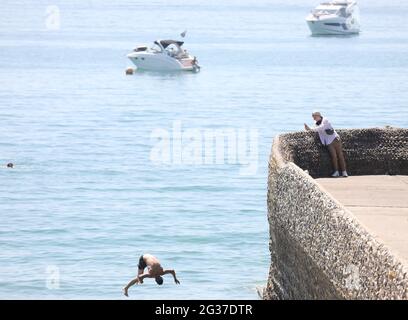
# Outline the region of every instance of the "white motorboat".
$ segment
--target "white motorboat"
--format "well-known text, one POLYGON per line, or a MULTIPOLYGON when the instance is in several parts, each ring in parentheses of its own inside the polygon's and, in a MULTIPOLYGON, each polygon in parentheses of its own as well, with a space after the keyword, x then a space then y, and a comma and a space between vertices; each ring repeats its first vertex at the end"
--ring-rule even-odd
POLYGON ((189 71, 198 72, 200 69, 196 57, 190 55, 186 50, 182 48, 184 41, 168 40, 157 40, 151 48, 147 46, 139 46, 135 48, 133 52, 128 54, 127 57, 133 62, 137 69, 159 71, 189 71))
POLYGON ((356 1, 346 0, 341 1, 335 1, 322 3, 315 8, 306 18, 307 23, 313 35, 339 35, 358 34, 360 31, 360 23, 359 8, 356 1))

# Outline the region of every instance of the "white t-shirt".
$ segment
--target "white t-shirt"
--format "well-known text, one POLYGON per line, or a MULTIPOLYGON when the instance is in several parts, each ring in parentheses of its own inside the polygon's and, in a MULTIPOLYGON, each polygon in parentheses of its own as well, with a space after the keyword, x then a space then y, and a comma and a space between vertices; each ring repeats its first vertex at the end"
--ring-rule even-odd
POLYGON ((323 119, 320 125, 317 125, 313 128, 311 128, 312 131, 317 132, 318 132, 319 136, 320 139, 323 145, 328 145, 332 143, 337 137, 339 137, 337 133, 333 128, 327 118, 323 118, 323 119), (335 132, 331 135, 326 132, 326 130, 327 130, 332 130, 335 132))

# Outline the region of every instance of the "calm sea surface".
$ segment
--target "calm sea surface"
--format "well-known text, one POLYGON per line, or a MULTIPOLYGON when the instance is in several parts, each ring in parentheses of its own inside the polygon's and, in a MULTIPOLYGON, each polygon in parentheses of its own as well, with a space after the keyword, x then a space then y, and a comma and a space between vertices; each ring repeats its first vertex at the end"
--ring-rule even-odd
POLYGON ((0 17, 0 298, 73 298, 120 299, 122 287, 135 275, 138 257, 145 252, 157 255, 165 267, 176 269, 182 285, 176 286, 169 277, 161 288, 151 281, 130 290, 131 299, 167 298, 257 298, 256 287, 265 285, 269 266, 268 235, 266 200, 267 164, 272 139, 277 133, 301 130, 304 122, 311 123, 311 111, 317 109, 329 117, 336 128, 383 126, 408 126, 408 3, 404 1, 361 1, 362 33, 355 37, 310 37, 304 18, 319 1, 294 0, 228 1, 203 0, 183 1, 20 1, 2 0, 0 17), (181 124, 182 130, 245 129, 258 131, 257 171, 252 175, 240 175, 241 164, 158 164, 149 158, 155 142, 150 135, 158 130, 172 132, 174 123, 181 124), (124 70, 132 64, 125 56, 138 44, 149 43, 158 38, 176 38, 184 29, 188 30, 185 47, 198 58, 203 70, 197 74, 163 74, 142 72, 126 77, 124 70), (50 30, 47 9, 51 4, 58 7, 60 15, 60 30, 50 30), (7 162, 15 163, 15 169, 5 168, 7 162))

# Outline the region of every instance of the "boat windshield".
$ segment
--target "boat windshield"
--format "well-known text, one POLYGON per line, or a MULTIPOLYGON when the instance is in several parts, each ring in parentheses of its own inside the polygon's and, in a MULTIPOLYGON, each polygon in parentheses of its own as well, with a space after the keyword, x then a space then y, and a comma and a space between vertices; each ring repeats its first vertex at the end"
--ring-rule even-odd
POLYGON ((163 51, 162 50, 160 46, 157 44, 155 42, 151 48, 151 51, 159 53, 163 51))
POLYGON ((175 56, 176 56, 180 54, 181 52, 182 54, 182 50, 178 45, 174 44, 171 44, 167 46, 165 50, 170 54, 168 55, 175 56))
POLYGON ((316 9, 311 12, 315 15, 322 15, 337 14, 338 10, 339 9, 316 9))

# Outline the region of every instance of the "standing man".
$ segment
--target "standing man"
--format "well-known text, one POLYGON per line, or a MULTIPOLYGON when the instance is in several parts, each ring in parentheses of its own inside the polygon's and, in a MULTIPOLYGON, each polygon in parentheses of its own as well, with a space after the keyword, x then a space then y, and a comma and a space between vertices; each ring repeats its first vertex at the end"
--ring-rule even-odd
POLYGON ((343 177, 348 177, 346 169, 346 164, 342 148, 342 144, 339 136, 332 126, 328 119, 322 117, 321 113, 316 111, 311 114, 315 122, 315 127, 311 128, 306 124, 303 125, 307 131, 311 131, 318 132, 321 143, 328 148, 332 162, 334 173, 330 176, 335 177, 340 177, 339 166, 343 177))
POLYGON ((155 278, 156 283, 159 285, 163 285, 163 280, 162 275, 168 274, 172 275, 176 284, 180 284, 179 280, 176 277, 176 272, 172 269, 164 270, 161 265, 159 260, 155 256, 148 254, 144 254, 139 258, 138 269, 138 273, 137 277, 129 282, 123 289, 124 295, 128 297, 128 289, 135 284, 142 284, 145 278, 155 278), (147 272, 144 274, 144 270, 147 266, 147 272))

